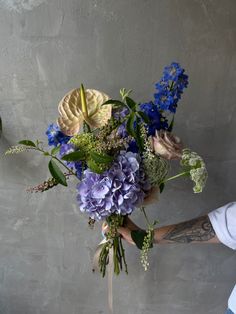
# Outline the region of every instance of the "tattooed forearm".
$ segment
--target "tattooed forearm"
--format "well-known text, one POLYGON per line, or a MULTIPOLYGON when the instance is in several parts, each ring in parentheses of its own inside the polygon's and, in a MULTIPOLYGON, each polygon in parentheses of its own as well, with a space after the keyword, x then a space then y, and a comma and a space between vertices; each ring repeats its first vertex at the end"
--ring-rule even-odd
POLYGON ((164 240, 172 242, 183 243, 198 242, 202 241, 206 242, 214 238, 215 236, 215 232, 210 221, 208 216, 206 215, 186 222, 180 223, 175 225, 167 231, 168 232, 163 235, 163 240, 164 240))

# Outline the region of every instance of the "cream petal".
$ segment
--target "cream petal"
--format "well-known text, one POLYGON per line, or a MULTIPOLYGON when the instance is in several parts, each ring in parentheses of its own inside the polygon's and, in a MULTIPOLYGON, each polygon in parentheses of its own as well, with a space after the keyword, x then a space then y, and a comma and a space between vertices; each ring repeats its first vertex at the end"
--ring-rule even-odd
MULTIPOLYGON (((59 115, 57 122, 63 133, 67 135, 73 136, 79 132, 83 124, 84 118, 82 111, 82 105, 80 95, 80 89, 78 88, 73 90, 66 94, 60 102, 58 107, 59 115)), ((93 89, 87 89, 85 92, 88 112, 88 116, 85 121, 93 128, 97 128, 101 127, 107 123, 111 116, 112 110, 112 105, 101 106, 104 102, 111 98, 104 93, 93 89)))

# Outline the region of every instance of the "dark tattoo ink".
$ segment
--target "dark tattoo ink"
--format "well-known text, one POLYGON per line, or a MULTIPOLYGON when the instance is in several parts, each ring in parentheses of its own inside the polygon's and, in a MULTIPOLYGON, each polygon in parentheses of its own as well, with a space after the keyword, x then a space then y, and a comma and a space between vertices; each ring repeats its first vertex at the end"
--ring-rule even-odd
POLYGON ((171 241, 181 243, 189 243, 193 242, 207 241, 215 237, 215 232, 210 221, 209 217, 207 215, 202 217, 201 217, 185 222, 177 224, 174 228, 167 232, 167 234, 162 238, 169 241, 171 241))

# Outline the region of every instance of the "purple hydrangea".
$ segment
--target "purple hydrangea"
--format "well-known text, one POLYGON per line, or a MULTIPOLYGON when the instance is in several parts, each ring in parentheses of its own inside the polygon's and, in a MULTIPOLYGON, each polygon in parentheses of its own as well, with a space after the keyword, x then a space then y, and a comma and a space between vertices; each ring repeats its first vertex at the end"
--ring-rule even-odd
POLYGON ((144 177, 144 173, 140 166, 139 156, 131 152, 122 151, 113 164, 110 169, 102 174, 97 174, 88 169, 84 171, 84 179, 77 185, 78 194, 77 198, 81 211, 87 213, 92 219, 99 220, 104 219, 114 213, 124 215, 132 213, 132 211, 142 203, 146 192, 150 188, 144 177))
MULTIPOLYGON (((117 109, 113 111, 113 115, 115 119, 120 120, 124 119, 129 112, 128 108, 123 108, 121 109, 117 109)), ((126 138, 128 135, 126 128, 126 122, 124 122, 118 127, 117 131, 117 135, 122 138, 126 138)))

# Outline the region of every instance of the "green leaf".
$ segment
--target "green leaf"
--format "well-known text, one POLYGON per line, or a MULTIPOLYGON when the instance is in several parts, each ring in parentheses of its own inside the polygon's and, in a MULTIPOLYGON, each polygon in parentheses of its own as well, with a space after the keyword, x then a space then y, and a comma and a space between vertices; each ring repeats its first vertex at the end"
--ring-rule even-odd
POLYGON ((18 144, 26 145, 27 146, 36 147, 35 143, 33 141, 29 140, 22 140, 18 142, 20 143, 18 144))
POLYGON ((107 101, 102 104, 102 107, 104 105, 108 105, 109 104, 114 105, 119 107, 123 107, 126 106, 125 103, 118 100, 111 99, 107 101))
MULTIPOLYGON (((131 237, 132 239, 135 243, 137 247, 141 250, 143 246, 144 239, 147 234, 147 232, 143 230, 132 230, 131 233, 131 237)), ((153 246, 153 244, 151 244, 150 247, 151 249, 153 246)))
POLYGON ((88 158, 87 163, 88 168, 89 168, 94 172, 100 174, 104 172, 104 169, 100 167, 99 166, 93 159, 89 159, 88 158))
POLYGON ((165 185, 163 182, 159 185, 160 193, 162 193, 163 192, 165 185))
POLYGON ((168 127, 168 131, 171 132, 173 128, 174 124, 174 120, 175 116, 173 116, 170 126, 168 127))
POLYGON ((54 179, 55 179, 61 184, 65 186, 67 186, 66 178, 62 171, 60 169, 57 165, 53 160, 50 160, 48 166, 50 172, 54 179))
POLYGON ((50 156, 49 152, 44 152, 43 155, 46 156, 50 156))
POLYGON ((132 110, 130 111, 135 111, 136 107, 136 105, 137 105, 135 101, 129 97, 125 97, 125 99, 127 106, 132 110))
POLYGON ((93 160, 97 163, 102 163, 107 164, 113 161, 114 157, 104 153, 100 154, 95 152, 90 152, 90 155, 93 160))
POLYGON ((58 147, 54 147, 51 151, 51 155, 56 155, 60 150, 60 146, 56 146, 58 147))
POLYGON ((131 136, 136 137, 136 135, 134 125, 135 120, 136 116, 135 118, 135 113, 133 112, 132 111, 127 121, 126 126, 127 131, 131 136))
POLYGON ((67 161, 77 161, 84 160, 86 156, 85 157, 85 152, 80 150, 81 151, 72 152, 68 154, 63 156, 61 159, 67 161))
POLYGON ((138 114, 146 124, 149 124, 150 123, 150 119, 149 118, 144 112, 140 111, 138 111, 138 114))

